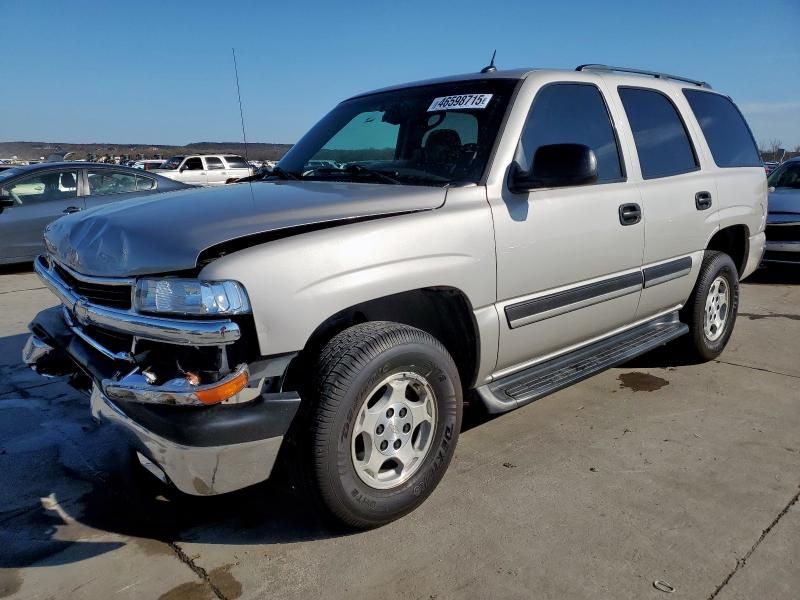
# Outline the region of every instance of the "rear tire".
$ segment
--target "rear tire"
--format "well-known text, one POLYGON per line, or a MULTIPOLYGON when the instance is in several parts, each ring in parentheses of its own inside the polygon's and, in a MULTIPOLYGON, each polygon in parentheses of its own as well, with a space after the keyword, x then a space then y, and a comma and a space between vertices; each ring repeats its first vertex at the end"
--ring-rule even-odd
POLYGON ((415 509, 428 497, 441 479, 454 453, 462 419, 462 393, 457 367, 439 340, 421 330, 391 322, 369 322, 352 327, 335 336, 320 352, 315 371, 310 438, 313 485, 323 505, 336 520, 355 528, 376 527, 401 517, 415 509))
POLYGON ((693 359, 699 362, 706 362, 714 359, 723 351, 733 331, 738 309, 739 295, 738 272, 732 259, 727 254, 717 251, 706 251, 703 260, 695 287, 689 300, 681 311, 680 316, 681 320, 688 325, 690 330, 685 342, 685 349, 693 359))

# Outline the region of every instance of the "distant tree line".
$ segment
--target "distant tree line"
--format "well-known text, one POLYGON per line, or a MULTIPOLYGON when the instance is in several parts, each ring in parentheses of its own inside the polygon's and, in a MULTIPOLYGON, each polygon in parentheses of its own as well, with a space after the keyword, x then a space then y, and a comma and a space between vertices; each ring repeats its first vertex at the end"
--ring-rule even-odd
POLYGON ((790 158, 800 156, 800 144, 796 144, 791 150, 784 148, 781 140, 777 139, 772 139, 768 142, 762 141, 759 144, 759 151, 764 162, 781 162, 790 158))

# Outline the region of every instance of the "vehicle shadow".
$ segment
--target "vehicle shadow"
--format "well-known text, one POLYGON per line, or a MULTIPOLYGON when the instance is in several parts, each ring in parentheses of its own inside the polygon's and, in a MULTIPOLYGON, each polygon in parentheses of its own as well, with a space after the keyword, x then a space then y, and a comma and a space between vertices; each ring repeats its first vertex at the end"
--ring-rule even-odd
POLYGON ((2 265, 0 263, 0 275, 15 274, 28 273, 32 272, 33 268, 33 262, 32 261, 28 262, 2 265))
POLYGON ((770 264, 760 268, 744 281, 745 284, 772 285, 795 285, 800 284, 800 265, 778 264, 770 264))
MULTIPOLYGON (((25 379, 28 370, 10 363, 4 373, 13 384, 0 390, 0 470, 4 475, 0 498, 0 568, 38 567, 75 563, 133 544, 147 552, 172 551, 163 544, 186 543, 245 545, 266 545, 332 538, 354 533, 328 523, 300 482, 298 462, 284 456, 275 477, 259 485, 221 496, 201 497, 187 496, 154 478, 141 467, 125 442, 111 427, 95 423, 90 417, 88 399, 68 386, 64 380, 25 379)), ((626 363, 623 368, 664 367, 687 364, 681 353, 669 345, 626 363)), ((493 420, 474 395, 466 396, 462 433, 493 420)), ((0 337, 0 350, 4 356, 18 356, 26 335, 0 337)))
POLYGON ((195 542, 213 544, 276 544, 341 536, 351 533, 326 522, 303 488, 295 483, 298 466, 285 460, 277 478, 244 490, 219 496, 199 497, 184 495, 145 472, 126 443, 111 426, 96 424, 90 416, 88 398, 69 386, 64 378, 44 379, 21 365, 18 358, 27 334, 0 337, 0 376, 0 470, 3 474, 0 499, 0 568, 19 568, 74 563, 115 550, 130 543, 159 552, 172 551, 161 543, 195 542))

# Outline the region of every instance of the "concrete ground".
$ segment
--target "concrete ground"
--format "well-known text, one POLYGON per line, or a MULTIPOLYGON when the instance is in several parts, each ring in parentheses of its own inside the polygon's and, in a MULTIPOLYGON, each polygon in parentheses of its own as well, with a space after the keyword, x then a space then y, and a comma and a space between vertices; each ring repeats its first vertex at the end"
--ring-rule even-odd
POLYGON ((55 300, 29 271, 5 269, 0 280, 0 598, 160 598, 164 599, 265 598, 565 598, 656 599, 667 595, 653 586, 658 579, 675 588, 671 598, 713 599, 800 598, 800 277, 793 272, 760 272, 743 285, 739 319, 731 343, 719 360, 703 365, 684 365, 673 352, 659 351, 496 419, 470 416, 449 472, 431 498, 412 515, 378 530, 347 535, 328 529, 292 492, 270 483, 220 498, 182 497, 129 465, 122 441, 90 420, 87 401, 59 380, 44 380, 19 365, 28 320, 55 300))

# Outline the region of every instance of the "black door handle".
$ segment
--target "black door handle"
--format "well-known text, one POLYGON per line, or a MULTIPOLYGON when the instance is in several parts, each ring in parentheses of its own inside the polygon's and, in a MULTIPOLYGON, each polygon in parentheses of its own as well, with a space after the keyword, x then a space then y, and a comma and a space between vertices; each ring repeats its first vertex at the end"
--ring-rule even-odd
POLYGON ((635 203, 626 204, 620 205, 618 210, 620 223, 624 226, 636 224, 641 221, 642 215, 641 207, 635 203))
POLYGON ((70 206, 63 210, 63 214, 70 214, 78 212, 82 209, 74 206, 70 206))
POLYGON ((706 210, 712 206, 712 198, 710 192, 706 191, 701 191, 696 193, 695 198, 695 202, 697 210, 706 210))

